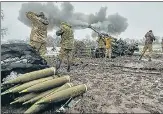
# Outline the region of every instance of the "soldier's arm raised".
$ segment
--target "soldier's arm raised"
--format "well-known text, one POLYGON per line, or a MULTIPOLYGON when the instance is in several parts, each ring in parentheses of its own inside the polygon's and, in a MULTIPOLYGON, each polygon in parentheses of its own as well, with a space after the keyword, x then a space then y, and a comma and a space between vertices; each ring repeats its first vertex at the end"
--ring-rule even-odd
POLYGON ((39 21, 39 19, 36 13, 30 11, 26 13, 26 17, 32 21, 39 21))

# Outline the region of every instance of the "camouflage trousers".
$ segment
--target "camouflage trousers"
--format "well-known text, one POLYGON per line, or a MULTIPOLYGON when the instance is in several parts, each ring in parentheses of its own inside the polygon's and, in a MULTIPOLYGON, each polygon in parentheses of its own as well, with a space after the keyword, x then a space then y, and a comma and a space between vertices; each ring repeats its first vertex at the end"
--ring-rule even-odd
POLYGON ((30 41, 31 48, 32 46, 40 55, 43 59, 45 59, 45 55, 47 50, 46 47, 46 43, 41 43, 34 41, 30 41))
POLYGON ((72 63, 73 61, 73 51, 74 50, 70 49, 61 48, 58 56, 59 59, 62 60, 66 59, 67 61, 65 62, 69 62, 72 63))
POLYGON ((152 51, 154 50, 152 49, 152 44, 145 44, 145 46, 143 47, 143 50, 142 53, 144 53, 145 52, 145 54, 144 55, 147 56, 148 58, 151 58, 152 57, 152 51), (146 51, 146 52, 145 52, 146 51))
POLYGON ((106 48, 105 57, 106 59, 107 57, 111 58, 112 51, 111 46, 110 48, 106 48))
POLYGON ((99 48, 99 57, 102 58, 100 57, 104 58, 105 56, 105 48, 99 48))

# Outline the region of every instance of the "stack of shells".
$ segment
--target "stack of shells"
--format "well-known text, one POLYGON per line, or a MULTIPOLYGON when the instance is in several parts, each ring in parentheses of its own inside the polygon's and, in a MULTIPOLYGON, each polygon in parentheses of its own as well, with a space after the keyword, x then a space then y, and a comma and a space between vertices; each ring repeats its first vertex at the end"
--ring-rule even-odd
POLYGON ((6 94, 17 93, 19 93, 21 96, 17 98, 12 102, 9 104, 22 103, 23 105, 27 104, 31 104, 32 106, 23 113, 36 113, 43 109, 45 109, 51 103, 55 103, 63 101, 70 98, 73 98, 82 94, 86 92, 87 90, 87 86, 84 84, 73 86, 72 82, 71 84, 70 81, 70 76, 66 75, 64 75, 60 77, 56 77, 55 74, 55 68, 53 67, 49 68, 47 68, 42 70, 34 71, 29 73, 23 74, 19 76, 14 79, 9 80, 3 83, 1 87, 2 89, 7 85, 11 85, 14 87, 11 87, 3 92, 1 95, 2 96, 6 94), (21 94, 26 94, 22 96, 21 94))

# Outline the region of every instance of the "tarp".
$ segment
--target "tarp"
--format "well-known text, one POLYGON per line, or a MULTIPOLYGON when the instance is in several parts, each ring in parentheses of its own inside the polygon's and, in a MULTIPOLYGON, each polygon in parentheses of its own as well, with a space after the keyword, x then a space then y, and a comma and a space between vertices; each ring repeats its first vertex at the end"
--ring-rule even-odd
POLYGON ((24 73, 32 71, 41 69, 46 68, 48 67, 47 62, 39 56, 39 55, 30 45, 23 43, 15 43, 11 44, 2 44, 1 47, 1 70, 2 78, 9 74, 11 73, 9 72, 15 71, 19 73, 24 73))

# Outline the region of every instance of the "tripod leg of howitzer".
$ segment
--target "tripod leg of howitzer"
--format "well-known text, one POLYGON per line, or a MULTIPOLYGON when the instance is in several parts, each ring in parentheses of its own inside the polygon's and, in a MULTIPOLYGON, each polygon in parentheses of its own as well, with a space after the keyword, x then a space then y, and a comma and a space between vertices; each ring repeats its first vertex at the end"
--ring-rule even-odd
POLYGON ((141 55, 139 59, 140 60, 141 60, 147 50, 147 48, 141 55))

